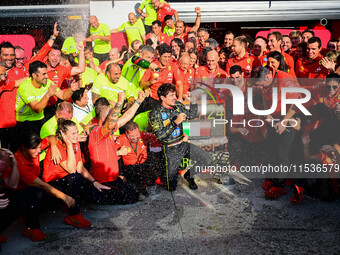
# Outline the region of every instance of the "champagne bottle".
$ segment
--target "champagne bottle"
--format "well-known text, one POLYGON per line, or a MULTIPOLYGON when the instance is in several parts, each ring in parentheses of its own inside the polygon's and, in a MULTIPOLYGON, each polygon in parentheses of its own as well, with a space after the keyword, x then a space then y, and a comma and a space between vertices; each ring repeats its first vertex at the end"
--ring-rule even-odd
MULTIPOLYGON (((134 55, 131 60, 133 64, 144 69, 148 69, 151 63, 148 61, 136 55, 134 55)), ((160 70, 157 67, 156 71, 160 70)))

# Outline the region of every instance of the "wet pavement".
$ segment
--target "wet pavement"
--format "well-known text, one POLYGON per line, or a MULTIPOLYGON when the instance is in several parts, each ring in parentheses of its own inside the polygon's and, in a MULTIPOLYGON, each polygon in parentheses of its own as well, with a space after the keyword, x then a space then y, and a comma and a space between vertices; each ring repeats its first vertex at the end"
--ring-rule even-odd
POLYGON ((90 205, 83 208, 83 215, 92 222, 92 227, 88 229, 76 229, 63 223, 64 214, 60 211, 53 213, 46 213, 41 216, 42 231, 47 234, 48 239, 39 243, 35 243, 22 236, 23 224, 21 219, 12 224, 4 233, 8 237, 8 242, 2 245, 2 254, 126 254, 130 255, 143 254, 298 254, 340 254, 340 200, 330 203, 305 197, 300 205, 291 204, 289 200, 292 194, 290 191, 284 196, 276 200, 266 200, 261 189, 262 180, 258 179, 250 180, 240 177, 235 185, 220 185, 206 173, 195 176, 199 189, 193 191, 187 188, 185 181, 181 178, 178 188, 175 192, 169 192, 159 187, 151 187, 152 194, 144 200, 133 205, 105 206, 90 205))

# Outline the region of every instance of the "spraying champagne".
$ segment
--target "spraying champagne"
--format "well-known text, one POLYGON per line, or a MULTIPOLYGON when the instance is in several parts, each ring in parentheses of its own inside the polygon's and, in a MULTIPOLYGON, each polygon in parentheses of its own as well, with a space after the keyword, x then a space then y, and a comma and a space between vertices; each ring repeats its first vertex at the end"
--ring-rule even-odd
MULTIPOLYGON (((151 63, 148 61, 136 55, 134 55, 131 60, 133 64, 144 69, 149 69, 151 63)), ((156 69, 155 70, 155 71, 159 71, 159 68, 158 68, 156 69)))

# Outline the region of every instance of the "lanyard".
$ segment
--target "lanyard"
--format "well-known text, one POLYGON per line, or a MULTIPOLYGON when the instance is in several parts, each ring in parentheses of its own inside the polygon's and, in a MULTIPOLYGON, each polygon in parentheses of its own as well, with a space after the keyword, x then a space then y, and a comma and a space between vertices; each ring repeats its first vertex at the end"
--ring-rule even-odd
POLYGON ((328 108, 333 109, 334 105, 336 105, 337 101, 338 100, 334 100, 333 104, 330 104, 330 101, 326 99, 328 98, 325 97, 323 98, 325 103, 327 103, 328 108))
POLYGON ((136 154, 137 155, 138 142, 137 141, 136 148, 134 148, 131 142, 129 142, 133 150, 136 154))

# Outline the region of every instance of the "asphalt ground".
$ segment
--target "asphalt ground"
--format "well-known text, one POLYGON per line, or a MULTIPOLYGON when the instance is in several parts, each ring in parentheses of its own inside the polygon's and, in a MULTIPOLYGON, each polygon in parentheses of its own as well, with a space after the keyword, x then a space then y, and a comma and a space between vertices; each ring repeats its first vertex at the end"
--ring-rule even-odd
POLYGON ((17 220, 3 234, 8 237, 8 242, 2 245, 2 254, 129 254, 133 255, 140 254, 286 254, 340 254, 340 204, 339 200, 329 203, 304 196, 301 204, 292 204, 288 201, 292 195, 291 191, 276 200, 266 200, 261 186, 264 180, 258 179, 249 180, 241 176, 235 177, 237 183, 233 185, 218 184, 211 175, 202 173, 195 176, 198 186, 198 190, 190 190, 182 177, 175 192, 169 192, 158 186, 151 187, 152 194, 143 201, 130 205, 117 205, 107 206, 89 205, 82 208, 83 215, 93 223, 90 229, 76 229, 63 223, 64 213, 60 211, 41 214, 41 230, 48 236, 47 240, 36 243, 22 236, 22 232, 24 227, 22 219, 17 220))

